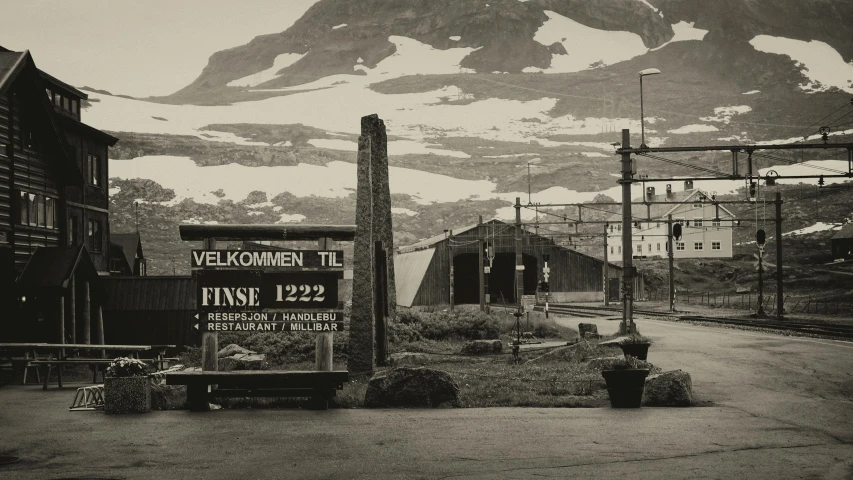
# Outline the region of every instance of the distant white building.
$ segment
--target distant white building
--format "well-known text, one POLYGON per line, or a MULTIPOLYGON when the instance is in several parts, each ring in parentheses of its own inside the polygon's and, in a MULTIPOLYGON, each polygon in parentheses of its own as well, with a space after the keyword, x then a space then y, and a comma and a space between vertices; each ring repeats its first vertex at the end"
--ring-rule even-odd
MULTIPOLYGON (((667 185, 665 194, 656 195, 654 187, 647 187, 644 198, 632 199, 632 258, 666 258, 668 254, 667 239, 667 216, 672 214, 673 222, 682 224, 682 237, 678 240, 673 239, 674 258, 731 258, 733 249, 732 234, 735 218, 734 214, 721 205, 715 205, 709 194, 699 189, 694 189, 691 181, 685 181, 685 190, 680 192, 672 192, 671 186, 667 185), (680 202, 676 205, 651 203, 650 202, 680 202)), ((607 227, 608 237, 609 260, 615 262, 621 261, 622 249, 622 215, 614 215, 608 219, 609 223, 607 227)))

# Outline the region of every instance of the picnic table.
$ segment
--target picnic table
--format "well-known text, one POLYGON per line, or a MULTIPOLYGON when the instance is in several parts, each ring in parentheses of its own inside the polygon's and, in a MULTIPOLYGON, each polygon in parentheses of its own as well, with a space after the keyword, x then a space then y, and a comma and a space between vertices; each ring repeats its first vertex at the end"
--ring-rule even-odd
POLYGON ((104 345, 82 344, 50 344, 46 343, 18 344, 10 343, 8 344, 0 344, 0 351, 23 351, 33 355, 32 360, 26 357, 25 373, 27 367, 35 366, 40 368, 43 375, 43 389, 47 389, 48 382, 51 368, 57 367, 58 381, 58 386, 62 388, 62 374, 63 366, 68 365, 80 364, 89 365, 93 372, 93 382, 96 382, 98 366, 106 366, 113 360, 107 356, 105 352, 121 353, 138 359, 140 352, 152 350, 150 345, 104 345), (94 354, 80 356, 80 352, 94 352, 94 354))
MULTIPOLYGON (((37 347, 47 345, 44 343, 2 343, 0 346, 0 363, 8 362, 12 370, 13 374, 17 370, 16 365, 23 369, 22 378, 22 384, 26 383, 28 370, 32 367, 29 362, 38 358, 38 352, 37 347)), ((38 369, 36 369, 37 382, 41 382, 38 369)))

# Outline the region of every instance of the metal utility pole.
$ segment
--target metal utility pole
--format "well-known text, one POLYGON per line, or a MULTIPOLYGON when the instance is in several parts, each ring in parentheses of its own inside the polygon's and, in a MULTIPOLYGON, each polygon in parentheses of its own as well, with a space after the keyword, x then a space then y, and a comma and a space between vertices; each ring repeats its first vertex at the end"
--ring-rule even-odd
POLYGON ((674 263, 673 240, 673 232, 672 215, 670 214, 667 221, 668 230, 667 239, 668 261, 668 273, 669 311, 674 312, 675 295, 674 282, 674 263))
POLYGON ((783 293, 783 269, 782 246, 782 205, 781 192, 776 192, 775 197, 775 212, 776 248, 776 266, 777 270, 776 274, 777 286, 777 305, 776 312, 778 321, 783 319, 784 298, 783 293))
POLYGON ((763 229, 759 229, 756 233, 756 243, 759 251, 758 256, 758 306, 757 315, 763 317, 765 314, 763 306, 763 274, 764 270, 763 265, 763 258, 765 241, 765 232, 763 229))
POLYGON ((632 232, 631 227, 632 211, 631 196, 632 174, 630 154, 623 151, 630 148, 630 129, 622 129, 622 140, 621 169, 622 177, 619 181, 622 187, 622 243, 623 277, 622 281, 623 301, 623 316, 620 328, 620 335, 636 331, 633 319, 633 277, 632 252, 632 232))
POLYGON ((448 241, 448 247, 449 277, 449 306, 451 312, 454 308, 454 275, 453 254, 451 242, 452 242, 453 238, 452 230, 449 230, 448 241))
POLYGON ((520 198, 516 196, 516 203, 515 207, 516 213, 515 236, 515 253, 516 261, 515 272, 517 309, 515 314, 517 327, 517 336, 516 341, 513 346, 513 352, 517 362, 519 359, 518 355, 520 351, 520 319, 523 314, 523 308, 522 299, 524 290, 523 279, 523 273, 524 269, 522 253, 522 230, 520 211, 521 207, 520 202, 520 198))
POLYGON ((482 215, 480 215, 478 219, 478 237, 480 246, 478 256, 478 266, 480 310, 484 313, 486 309, 485 304, 485 280, 484 247, 484 237, 482 215))
POLYGON ((604 251, 603 278, 604 306, 609 306, 609 289, 608 285, 609 281, 609 271, 608 248, 608 226, 606 223, 604 226, 604 251))

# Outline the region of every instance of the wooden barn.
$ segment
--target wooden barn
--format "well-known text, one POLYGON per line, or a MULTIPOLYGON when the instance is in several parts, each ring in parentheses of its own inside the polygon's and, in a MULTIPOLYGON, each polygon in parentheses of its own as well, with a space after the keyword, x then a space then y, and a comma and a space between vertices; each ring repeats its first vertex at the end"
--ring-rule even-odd
MULTIPOLYGON (((395 275, 398 305, 408 307, 450 303, 451 264, 452 263, 454 304, 479 304, 479 252, 485 240, 493 248, 494 256, 488 277, 488 288, 491 304, 515 304, 515 226, 496 220, 455 229, 399 249, 395 258, 395 275)), ((522 235, 524 274, 524 295, 534 295, 543 276, 543 255, 548 255, 550 299, 555 302, 588 301, 604 301, 604 261, 555 244, 552 239, 524 230, 522 235)), ((618 281, 622 274, 622 268, 609 263, 608 273, 611 299, 618 299, 618 281)))
POLYGON ((848 223, 841 228, 831 239, 831 244, 833 260, 840 261, 849 260, 853 259, 853 223, 848 223))

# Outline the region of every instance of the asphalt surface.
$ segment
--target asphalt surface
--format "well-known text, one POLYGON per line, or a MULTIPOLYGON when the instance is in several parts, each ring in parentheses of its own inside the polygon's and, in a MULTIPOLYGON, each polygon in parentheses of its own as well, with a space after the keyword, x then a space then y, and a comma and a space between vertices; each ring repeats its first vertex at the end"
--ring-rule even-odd
MULTIPOLYGON (((205 413, 179 411, 127 416, 68 411, 74 388, 41 390, 40 386, 7 386, 0 389, 0 453, 22 457, 19 463, 0 467, 0 479, 123 478, 157 479, 350 478, 405 479, 660 478, 722 479, 853 478, 853 343, 815 340, 639 319, 640 331, 654 340, 648 360, 668 370, 681 368, 692 375, 696 395, 714 406, 682 408, 598 409, 523 409, 361 410, 222 410, 205 413)), ((617 330, 617 321, 595 320, 602 334, 617 330)), ((571 327, 587 319, 560 319, 571 327)))

